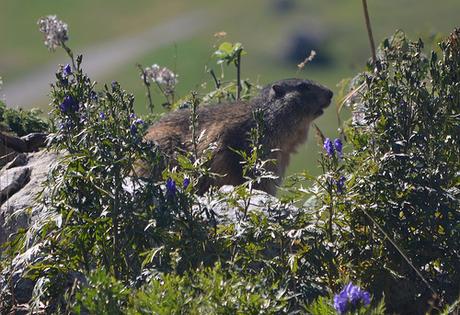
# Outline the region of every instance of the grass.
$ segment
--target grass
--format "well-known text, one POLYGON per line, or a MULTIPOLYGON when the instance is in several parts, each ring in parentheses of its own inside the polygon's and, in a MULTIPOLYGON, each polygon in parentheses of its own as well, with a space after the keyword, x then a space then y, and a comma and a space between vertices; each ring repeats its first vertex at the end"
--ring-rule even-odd
MULTIPOLYGON (((11 82, 42 64, 51 62, 55 56, 49 54, 44 46, 36 25, 38 17, 49 14, 56 14, 69 24, 71 40, 69 44, 77 52, 96 43, 107 42, 121 36, 136 34, 149 27, 166 21, 170 18, 197 8, 210 8, 213 15, 218 16, 218 21, 199 34, 190 38, 148 53, 140 58, 113 70, 100 83, 118 80, 125 89, 134 93, 138 101, 137 108, 141 111, 145 106, 144 92, 135 64, 138 62, 146 66, 156 63, 176 69, 180 76, 178 94, 182 95, 202 82, 210 79, 203 69, 216 65, 210 57, 215 40, 212 36, 215 32, 225 30, 228 34, 228 40, 242 42, 249 54, 243 58, 243 77, 265 84, 286 77, 306 77, 322 83, 337 91, 336 84, 343 78, 350 77, 361 71, 370 55, 360 1, 331 0, 327 1, 295 1, 296 7, 288 14, 278 14, 271 8, 274 1, 260 0, 247 1, 239 0, 221 2, 206 0, 189 0, 161 1, 137 0, 128 2, 121 0, 106 0, 54 1, 50 0, 30 1, 2 0, 0 4, 0 31, 2 42, 0 57, 0 74, 6 83, 11 82), (294 64, 286 64, 281 57, 287 38, 297 29, 322 37, 323 43, 318 53, 328 54, 332 61, 324 67, 308 67, 299 74, 294 64)), ((456 0, 446 0, 436 3, 430 0, 392 0, 382 1, 370 0, 369 8, 375 39, 377 43, 397 29, 404 29, 411 37, 422 36, 424 40, 439 32, 447 34, 456 26, 460 3, 456 0)), ((289 172, 297 171, 306 168, 313 174, 317 174, 314 138, 311 134, 308 144, 293 158, 289 172)), ((331 108, 317 123, 327 136, 335 137, 337 133, 337 121, 335 110, 331 108)), ((48 102, 43 100, 34 105, 44 108, 48 102)))

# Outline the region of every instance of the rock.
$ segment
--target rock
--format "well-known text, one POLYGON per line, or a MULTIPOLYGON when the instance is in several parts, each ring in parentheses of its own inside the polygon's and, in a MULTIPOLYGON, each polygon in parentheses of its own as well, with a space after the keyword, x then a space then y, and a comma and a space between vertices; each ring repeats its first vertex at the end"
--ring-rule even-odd
POLYGON ((0 172, 0 205, 11 196, 25 186, 30 179, 31 169, 25 166, 21 167, 10 169, 0 172))
POLYGON ((27 154, 23 153, 18 153, 13 160, 6 165, 5 165, 4 169, 6 170, 17 167, 21 166, 25 166, 27 164, 28 160, 27 154))
POLYGON ((16 151, 5 145, 0 141, 0 168, 4 166, 11 161, 16 157, 18 153, 16 151))
MULTIPOLYGON (((216 196, 211 197, 206 195, 198 198, 198 203, 197 207, 212 209, 212 214, 216 220, 215 224, 221 224, 225 225, 240 222, 245 219, 245 206, 241 200, 238 202, 238 206, 231 205, 228 201, 228 194, 234 193, 234 186, 228 185, 224 185, 219 190, 220 193, 225 194, 223 198, 216 198, 216 196)), ((284 219, 295 216, 299 212, 298 208, 292 205, 282 205, 280 201, 275 197, 263 191, 253 190, 249 205, 246 210, 246 214, 253 211, 263 212, 270 221, 277 221, 280 219, 284 219)))
POLYGON ((17 152, 26 152, 27 150, 27 145, 26 141, 20 138, 4 133, 0 132, 0 143, 12 149, 17 152))
POLYGON ((47 136, 47 134, 43 133, 31 133, 27 135, 20 138, 24 141, 25 141, 27 149, 27 152, 34 152, 38 150, 39 148, 44 147, 46 142, 47 136))
POLYGON ((11 183, 14 175, 17 180, 14 187, 18 189, 13 193, 5 193, 1 195, 7 197, 0 206, 0 245, 7 241, 10 234, 17 232, 21 228, 25 228, 32 224, 36 218, 40 217, 42 205, 36 205, 35 201, 36 195, 44 189, 43 185, 48 176, 49 171, 56 161, 58 154, 44 150, 36 153, 30 153, 26 156, 28 160, 26 166, 14 167, 0 173, 0 187, 9 187, 7 183, 11 183), (30 209, 30 211, 25 210, 30 209))

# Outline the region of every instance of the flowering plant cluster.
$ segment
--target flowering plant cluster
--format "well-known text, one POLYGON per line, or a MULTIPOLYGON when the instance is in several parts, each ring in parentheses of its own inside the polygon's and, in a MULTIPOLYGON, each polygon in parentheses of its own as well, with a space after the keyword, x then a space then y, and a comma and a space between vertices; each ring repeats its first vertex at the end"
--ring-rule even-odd
POLYGON ((351 312, 357 309, 361 306, 366 306, 370 304, 370 295, 368 291, 363 290, 359 287, 354 285, 350 282, 337 294, 334 297, 334 307, 339 314, 344 314, 349 311, 351 312))
MULTIPOLYGON (((343 145, 341 139, 337 138, 333 141, 329 138, 325 138, 323 145, 323 147, 328 157, 334 160, 330 163, 325 163, 326 167, 334 169, 338 166, 338 162, 343 159, 343 145)), ((343 193, 346 179, 345 176, 339 174, 335 176, 330 180, 330 184, 335 186, 338 193, 343 193)))

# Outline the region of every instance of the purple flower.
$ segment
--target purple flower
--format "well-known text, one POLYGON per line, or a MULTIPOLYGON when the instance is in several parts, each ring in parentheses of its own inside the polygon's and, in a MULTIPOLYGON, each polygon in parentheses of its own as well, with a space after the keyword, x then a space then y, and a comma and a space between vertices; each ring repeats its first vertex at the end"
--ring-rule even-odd
POLYGON ((136 125, 134 124, 133 123, 130 127, 130 132, 133 136, 137 134, 137 130, 138 130, 136 125))
POLYGON ((343 154, 342 153, 342 146, 343 148, 342 141, 338 138, 334 140, 334 146, 337 152, 339 158, 342 158, 343 154))
POLYGON ((339 293, 334 296, 334 307, 339 314, 343 314, 350 310, 356 310, 359 306, 364 305, 370 305, 370 295, 367 291, 363 290, 357 286, 354 286, 351 282, 345 286, 339 293))
POLYGON ((61 112, 65 113, 76 112, 77 112, 79 108, 79 105, 77 101, 71 96, 67 96, 63 99, 65 100, 59 105, 61 112))
POLYGON ((339 314, 345 314, 348 309, 348 297, 347 292, 343 290, 344 291, 342 291, 334 296, 334 307, 339 314))
POLYGON ((185 178, 183 182, 183 188, 186 189, 188 188, 186 187, 188 187, 190 183, 190 179, 189 178, 185 178))
POLYGON ((168 178, 166 182, 166 190, 168 195, 173 196, 175 195, 177 190, 176 188, 176 184, 174 180, 170 178, 168 178))
POLYGON ((334 155, 334 146, 332 142, 329 138, 326 138, 323 146, 328 155, 331 157, 334 155))
POLYGON ((112 91, 115 91, 119 86, 118 82, 116 81, 112 81, 111 85, 112 89, 112 91))
POLYGON ((132 113, 129 115, 130 120, 131 119, 132 119, 136 118, 136 114, 132 113))
POLYGON ((133 123, 134 124, 144 124, 144 121, 141 119, 140 118, 136 119, 133 123))
POLYGON ((72 74, 72 70, 70 65, 68 64, 63 68, 64 72, 65 75, 69 75, 72 74))
POLYGON ((139 119, 135 119, 132 123, 130 127, 130 131, 132 135, 138 134, 137 133, 138 130, 137 125, 144 124, 144 121, 142 119, 138 118, 139 119))
POLYGON ((106 116, 104 112, 100 112, 99 116, 101 120, 105 120, 106 118, 106 116))
POLYGON ((343 192, 344 186, 346 179, 344 176, 342 176, 336 181, 337 189, 338 193, 342 193, 343 192))

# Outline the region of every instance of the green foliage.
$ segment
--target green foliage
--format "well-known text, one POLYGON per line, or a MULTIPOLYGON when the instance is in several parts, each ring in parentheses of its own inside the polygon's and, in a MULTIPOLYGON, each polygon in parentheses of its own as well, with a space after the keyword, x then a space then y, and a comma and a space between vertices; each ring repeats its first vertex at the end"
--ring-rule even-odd
POLYGON ((93 314, 109 315, 116 314, 124 314, 123 310, 126 306, 131 291, 120 282, 102 270, 96 270, 89 275, 87 284, 76 294, 74 310, 76 314, 86 313, 93 314))
POLYGON ((32 109, 28 111, 24 110, 20 108, 19 109, 7 108, 5 104, 0 100, 0 130, 9 131, 14 133, 19 136, 23 136, 35 132, 43 132, 47 131, 48 127, 48 123, 39 117, 43 113, 38 109, 32 109))
POLYGON ((182 276, 176 275, 167 275, 153 279, 131 299, 127 314, 258 314, 274 314, 282 310, 286 303, 285 299, 281 296, 277 296, 276 287, 266 283, 262 276, 242 277, 238 272, 225 272, 218 263, 214 268, 209 268, 193 271, 182 276))
POLYGON ((448 39, 440 44, 441 56, 434 52, 428 57, 424 54, 422 41, 411 42, 400 32, 382 44, 379 53, 379 58, 375 71, 362 74, 357 84, 365 82, 354 104, 354 124, 348 128, 347 136, 351 145, 351 152, 345 160, 344 168, 348 173, 347 191, 342 202, 335 207, 344 219, 337 218, 337 234, 340 238, 337 243, 337 263, 350 275, 370 284, 375 292, 384 292, 391 305, 397 309, 409 309, 416 305, 421 305, 437 292, 450 301, 458 296, 459 270, 460 231, 460 159, 460 84, 460 49, 459 32, 457 29, 448 39))
POLYGON ((217 63, 220 64, 225 63, 227 64, 234 63, 236 67, 239 57, 247 54, 246 50, 245 52, 241 43, 237 43, 233 44, 228 42, 224 42, 219 45, 218 50, 214 51, 214 55, 217 59, 217 63))
MULTIPOLYGON (((357 310, 357 314, 384 314, 384 295, 389 311, 427 311, 425 305, 435 291, 450 303, 458 296, 459 270, 460 210, 460 126, 459 122, 460 78, 460 37, 457 31, 441 44, 442 55, 424 56, 422 42, 411 43, 401 32, 382 44, 376 68, 362 74, 353 82, 360 87, 353 100, 353 122, 340 137, 349 143, 344 153, 338 140, 332 142, 319 133, 326 150, 318 161, 324 173, 316 178, 301 173, 291 181, 314 184, 298 189, 291 186, 282 202, 265 196, 261 204, 252 187, 274 177, 267 169, 263 144, 264 130, 260 112, 254 112, 256 128, 250 132, 251 150, 241 153, 246 183, 228 192, 211 190, 203 196, 197 196, 201 176, 210 176, 207 164, 213 148, 199 157, 196 146, 199 136, 193 131, 194 152, 179 153, 175 167, 169 167, 155 145, 143 140, 144 123, 133 113, 134 98, 115 82, 99 91, 82 69, 82 56, 75 59, 66 46, 73 65, 59 68, 52 93, 53 101, 51 146, 62 153, 60 162, 50 174, 49 192, 42 197, 50 216, 42 221, 30 241, 40 249, 40 258, 25 268, 29 278, 36 282, 31 306, 45 306, 46 311, 109 314, 172 314, 193 313, 241 314, 309 312, 313 314, 334 314, 332 292, 337 292, 345 279, 359 280, 381 303, 357 310), (138 160, 151 167, 148 177, 138 176, 138 160), (301 209, 292 207, 293 202, 307 198, 301 209), (227 213, 218 212, 222 204, 227 213)), ((222 99, 239 99, 241 91, 239 74, 242 46, 225 44, 219 48, 219 61, 234 62, 238 72, 237 80, 223 85, 215 76, 216 90, 202 97, 193 92, 182 100, 192 108, 190 120, 192 131, 196 129, 198 105, 222 99)))

